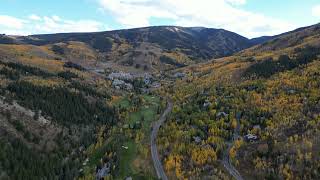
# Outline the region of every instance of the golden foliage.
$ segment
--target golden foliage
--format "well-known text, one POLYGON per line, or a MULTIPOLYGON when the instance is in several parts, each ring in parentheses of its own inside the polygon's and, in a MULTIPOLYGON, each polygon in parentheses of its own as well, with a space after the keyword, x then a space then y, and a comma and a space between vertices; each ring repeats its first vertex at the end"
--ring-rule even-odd
POLYGON ((215 151, 211 148, 199 148, 197 147, 191 150, 191 158, 193 162, 197 165, 201 166, 207 163, 209 163, 213 162, 217 160, 217 155, 215 151))

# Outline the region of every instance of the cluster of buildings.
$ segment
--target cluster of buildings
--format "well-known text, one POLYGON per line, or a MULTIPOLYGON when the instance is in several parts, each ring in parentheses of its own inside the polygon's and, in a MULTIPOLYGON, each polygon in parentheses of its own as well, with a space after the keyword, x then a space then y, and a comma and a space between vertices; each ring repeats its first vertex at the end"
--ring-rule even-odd
POLYGON ((134 79, 133 75, 129 73, 119 72, 113 72, 108 75, 108 79, 112 81, 112 86, 116 89, 120 89, 129 90, 127 91, 133 90, 133 86, 130 82, 129 84, 128 81, 132 81, 134 79))
POLYGON ((142 85, 141 83, 137 86, 143 86, 141 87, 137 87, 140 88, 143 90, 150 87, 153 88, 158 88, 162 85, 160 83, 154 82, 152 74, 146 73, 142 75, 137 75, 135 76, 130 73, 120 72, 113 72, 109 74, 107 78, 111 81, 112 81, 112 84, 113 88, 118 89, 120 89, 130 91, 134 89, 134 81, 138 79, 141 80, 142 80, 142 85))
POLYGON ((116 89, 122 89, 129 90, 127 91, 133 90, 133 85, 129 83, 126 83, 125 81, 117 79, 115 79, 114 81, 113 79, 112 86, 116 89))
POLYGON ((129 73, 119 72, 113 72, 109 74, 108 77, 109 80, 113 80, 117 79, 122 80, 132 80, 134 79, 133 75, 129 73))

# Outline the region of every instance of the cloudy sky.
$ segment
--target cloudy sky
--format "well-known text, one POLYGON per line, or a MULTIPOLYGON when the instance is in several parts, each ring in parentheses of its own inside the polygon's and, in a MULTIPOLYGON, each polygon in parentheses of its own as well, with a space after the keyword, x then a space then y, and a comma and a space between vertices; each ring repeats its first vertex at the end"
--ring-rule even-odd
POLYGON ((71 32, 85 32, 102 31, 127 28, 161 25, 196 26, 201 26, 215 28, 221 28, 229 30, 250 38, 266 35, 273 35, 288 31, 300 27, 315 24, 320 22, 320 0, 56 0, 52 1, 40 0, 0 0, 0 33, 15 35, 22 35, 52 33, 71 32))

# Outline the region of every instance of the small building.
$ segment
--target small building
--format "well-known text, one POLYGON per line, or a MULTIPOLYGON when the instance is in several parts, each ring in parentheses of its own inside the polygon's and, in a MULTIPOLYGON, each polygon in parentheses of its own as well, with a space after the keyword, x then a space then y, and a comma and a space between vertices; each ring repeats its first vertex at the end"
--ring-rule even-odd
POLYGON ((249 142, 254 142, 258 140, 258 136, 252 134, 248 134, 244 136, 244 139, 249 142))
POLYGON ((218 118, 223 117, 227 117, 229 115, 227 113, 223 112, 219 112, 217 115, 218 118))
POLYGON ((194 136, 193 138, 194 142, 198 144, 202 142, 202 141, 201 137, 197 136, 194 136))
POLYGON ((295 94, 296 92, 297 91, 293 89, 289 89, 291 90, 288 90, 288 94, 295 94))
POLYGON ((130 148, 127 146, 122 145, 122 148, 128 150, 130 148))
POLYGON ((150 89, 144 88, 142 88, 140 89, 143 94, 147 94, 150 93, 150 89))
POLYGON ((209 101, 209 100, 206 100, 203 105, 204 108, 206 108, 212 105, 211 104, 209 101))
POLYGON ((97 73, 103 74, 104 72, 105 74, 105 70, 103 69, 95 69, 94 71, 97 73))
POLYGON ((254 124, 253 129, 260 130, 261 130, 261 129, 260 125, 255 125, 254 124))
POLYGON ((112 86, 116 89, 124 89, 129 91, 133 89, 133 85, 129 83, 124 82, 123 80, 115 79, 114 79, 112 83, 112 86))
POLYGON ((151 79, 145 78, 144 80, 144 84, 148 85, 151 84, 151 79))
POLYGON ((114 87, 119 86, 119 87, 123 85, 124 84, 126 83, 122 80, 116 79, 114 79, 112 83, 112 84, 114 87))
POLYGON ((110 170, 111 164, 109 163, 105 163, 103 167, 100 169, 98 167, 96 174, 96 179, 98 180, 102 179, 107 176, 108 176, 109 172, 110 174, 110 170))
POLYGON ((86 158, 82 165, 85 166, 86 166, 89 161, 89 158, 86 158))
POLYGON ((177 72, 179 73, 175 73, 174 76, 176 78, 183 78, 187 75, 185 73, 177 72))
POLYGON ((151 87, 154 88, 160 88, 161 86, 161 84, 157 82, 155 82, 151 84, 151 87))
POLYGON ((146 85, 150 85, 152 82, 152 75, 148 74, 150 73, 145 73, 143 77, 143 80, 146 85))
POLYGON ((122 80, 131 80, 133 79, 133 75, 129 73, 119 72, 118 73, 114 72, 108 75, 108 77, 109 80, 119 79, 122 80))
POLYGON ((129 90, 133 90, 133 85, 129 83, 125 83, 124 85, 126 90, 131 91, 129 90))

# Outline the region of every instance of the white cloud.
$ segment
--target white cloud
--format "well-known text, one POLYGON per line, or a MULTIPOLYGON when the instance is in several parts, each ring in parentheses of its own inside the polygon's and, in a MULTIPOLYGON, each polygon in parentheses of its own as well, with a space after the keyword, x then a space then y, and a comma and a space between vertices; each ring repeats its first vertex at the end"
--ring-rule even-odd
POLYGON ((138 0, 100 0, 100 2, 104 9, 111 11, 114 14, 117 21, 129 28, 134 27, 148 26, 149 24, 149 19, 150 17, 173 18, 173 19, 177 18, 174 14, 169 11, 165 9, 160 9, 159 6, 163 6, 162 5, 161 1, 138 0))
POLYGON ((41 19, 42 18, 37 15, 33 14, 31 16, 30 14, 28 18, 31 20, 40 21, 41 19))
POLYGON ((5 15, 0 15, 0 26, 3 26, 7 28, 14 28, 19 29, 23 27, 23 25, 25 22, 24 20, 9 16, 5 15))
POLYGON ((235 5, 242 5, 246 3, 246 0, 227 0, 225 1, 235 5))
POLYGON ((33 27, 39 32, 46 33, 53 33, 72 32, 92 32, 101 30, 103 26, 103 24, 99 22, 91 20, 78 20, 80 21, 64 20, 59 17, 60 16, 55 16, 49 17, 45 16, 44 18, 43 16, 43 22, 39 24, 37 24, 33 27))
POLYGON ((120 0, 99 0, 100 5, 107 11, 112 13, 118 22, 127 27, 137 27, 150 25, 150 18, 154 17, 157 18, 167 18, 175 21, 175 25, 188 26, 203 26, 215 28, 222 28, 236 32, 249 37, 255 37, 263 35, 271 35, 281 33, 295 28, 296 26, 285 21, 273 19, 264 15, 250 12, 245 10, 242 10, 240 5, 246 4, 246 0, 120 0))
POLYGON ((99 22, 92 20, 67 20, 55 15, 50 17, 46 16, 41 17, 34 14, 29 16, 28 15, 28 19, 20 19, 13 17, 5 15, 0 15, 0 33, 3 33, 13 35, 26 35, 35 34, 54 33, 77 32, 92 32, 99 31, 107 29, 105 25, 99 22))
POLYGON ((312 12, 313 16, 318 17, 316 18, 320 18, 320 4, 318 5, 317 5, 312 8, 312 12))
POLYGON ((56 21, 61 21, 60 17, 56 15, 54 15, 53 17, 52 15, 52 19, 56 21))

